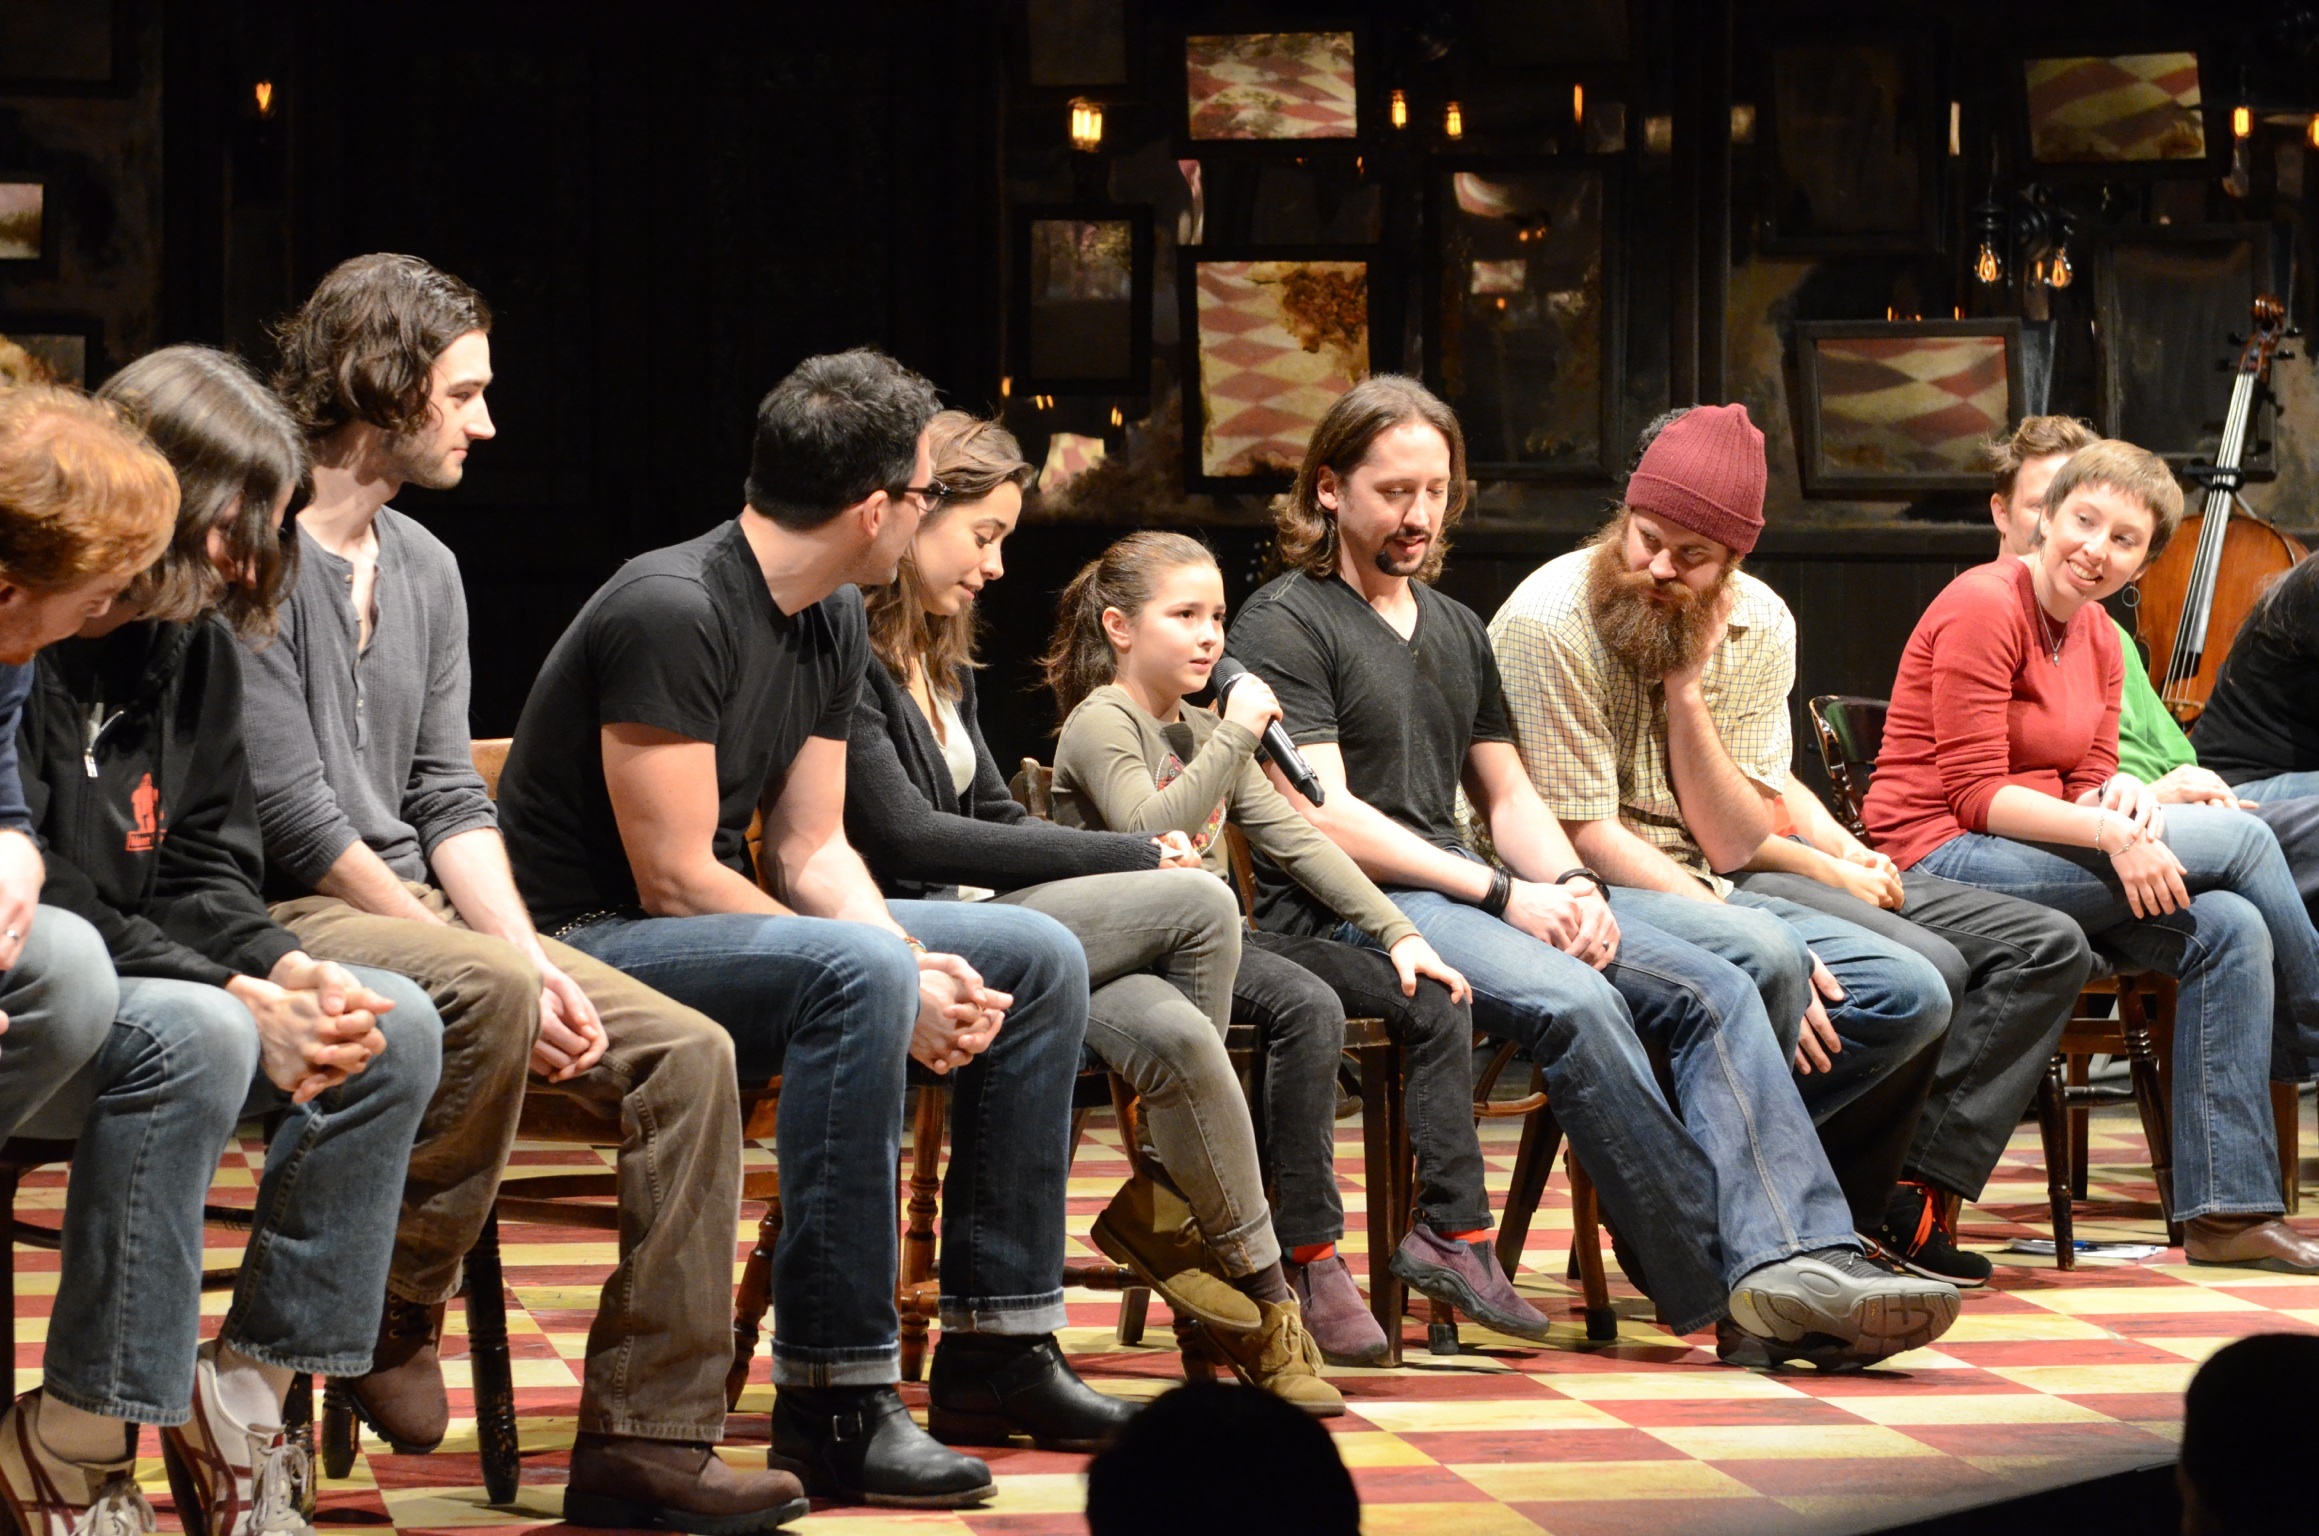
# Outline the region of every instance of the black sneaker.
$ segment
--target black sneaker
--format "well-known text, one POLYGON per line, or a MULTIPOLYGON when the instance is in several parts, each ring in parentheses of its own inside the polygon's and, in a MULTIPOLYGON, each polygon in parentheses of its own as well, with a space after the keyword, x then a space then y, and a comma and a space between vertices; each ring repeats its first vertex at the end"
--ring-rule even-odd
POLYGON ((1954 1234, 1941 1217, 1946 1205, 1927 1185, 1914 1182, 1897 1183, 1881 1223, 1875 1230, 1861 1235, 1873 1244, 1878 1255, 1918 1276, 1945 1281, 1962 1289, 1984 1286, 1992 1276, 1992 1264, 1985 1256, 1957 1247, 1954 1234))

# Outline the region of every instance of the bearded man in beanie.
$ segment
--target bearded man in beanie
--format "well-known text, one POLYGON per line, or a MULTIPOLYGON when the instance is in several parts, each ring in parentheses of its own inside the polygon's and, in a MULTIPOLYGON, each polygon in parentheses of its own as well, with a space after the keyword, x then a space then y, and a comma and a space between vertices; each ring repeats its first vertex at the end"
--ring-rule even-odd
MULTIPOLYGON (((1968 965, 1958 943, 1905 941, 1868 901, 1801 879, 1843 901, 1802 901, 1788 888, 1779 855, 1784 830, 1833 820, 1788 810, 1792 747, 1788 699, 1795 677, 1795 622, 1779 596, 1740 566, 1763 530, 1764 441, 1741 405, 1690 407, 1654 422, 1618 512, 1587 545, 1534 571, 1488 627, 1526 773, 1584 861, 1608 880, 1613 911, 1680 936, 1736 964, 1756 981, 1860 1230, 1912 1271, 1967 1286, 1986 1281, 1988 1260, 1956 1248, 1944 1222, 1947 1192, 1977 1195, 2036 1081, 2014 1058, 2051 1047, 2043 1010, 1971 1009, 1969 1036, 1944 1047, 1954 991, 1989 995, 2001 962, 2011 983, 2038 965, 2035 988, 2004 987, 2006 1002, 2047 1002, 2064 986, 2056 1029, 2083 974, 2084 948, 2017 901, 2028 920, 2005 930, 2030 942, 1968 965), (2009 1031, 2001 1063, 1987 1047, 1998 1026, 2009 1031), (2017 1068, 1994 1094, 1987 1079, 2001 1067, 2017 1068)), ((1995 910, 1983 892, 1923 890, 1926 920, 1950 927, 1995 910)), ((1875 895, 1901 898, 1900 881, 1860 849, 1875 895)))

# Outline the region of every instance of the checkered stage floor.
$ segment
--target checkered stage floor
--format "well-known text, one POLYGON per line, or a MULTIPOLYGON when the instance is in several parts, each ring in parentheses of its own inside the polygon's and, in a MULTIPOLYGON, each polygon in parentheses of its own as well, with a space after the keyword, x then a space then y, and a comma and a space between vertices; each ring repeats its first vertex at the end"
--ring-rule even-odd
MULTIPOLYGON (((1559 1171, 1531 1236, 1521 1287, 1571 1319, 1567 1339, 1540 1349, 1463 1328, 1470 1354, 1431 1357, 1412 1319, 1409 1365, 1397 1371, 1332 1371, 1351 1411, 1330 1425, 1359 1485, 1369 1533, 1853 1532, 2166 1458, 2178 1429, 2180 1395, 2197 1362, 2229 1339, 2255 1331, 2319 1329, 2319 1282, 2251 1272, 2187 1268, 2176 1251, 2135 1265, 2091 1262, 2064 1276, 2046 1260, 1999 1254, 1996 1286, 1969 1299, 1962 1321, 1935 1347, 1852 1376, 1754 1375, 1715 1364, 1710 1336, 1672 1337, 1651 1323, 1649 1305, 1613 1278, 1624 1320, 1616 1345, 1586 1348, 1564 1273, 1569 1211, 1559 1171)), ((515 1509, 484 1504, 471 1419, 455 1418, 450 1439, 434 1456, 399 1457, 372 1440, 351 1478, 323 1485, 320 1529, 373 1532, 532 1527, 556 1522, 586 1329, 613 1246, 599 1234, 512 1227, 504 1245, 526 1479, 515 1509)), ((793 1529, 870 1536, 889 1530, 1041 1536, 1081 1530, 1082 1458, 1023 1450, 989 1452, 1001 1490, 992 1505, 959 1516, 820 1510, 793 1529)), ((2101 1110, 2093 1123, 2092 1204, 2079 1206, 2082 1238, 2148 1239, 2159 1228, 2145 1149, 2130 1110, 2101 1110)), ((1120 1350, 1111 1337, 1117 1298, 1075 1292, 1065 1346, 1081 1371, 1117 1394, 1153 1396, 1178 1378, 1177 1356, 1165 1347, 1120 1350)), ((2050 1235, 2035 1128, 2025 1126, 1984 1202, 1966 1213, 1966 1241, 1993 1251, 2015 1236, 2050 1235)), ((35 1385, 56 1276, 54 1254, 17 1251, 18 1389, 35 1385)), ((1113 1129, 1100 1122, 1082 1151, 1071 1186, 1075 1246, 1125 1170, 1113 1129)), ((767 1432, 768 1363, 762 1353, 723 1452, 737 1464, 761 1464, 767 1432)), ((1357 1272, 1361 1270, 1363 1183, 1357 1122, 1339 1125, 1339 1156, 1357 1272)), ((220 1199, 247 1201, 261 1149, 249 1143, 228 1151, 216 1184, 220 1199)), ((455 1415, 467 1412, 464 1318, 454 1306, 446 1346, 455 1415)), ((1514 1125, 1493 1121, 1484 1131, 1494 1190, 1502 1193, 1514 1157, 1514 1125)), ((176 1526, 153 1435, 140 1470, 165 1524, 176 1526)), ((25 1206, 61 1204, 61 1170, 27 1181, 25 1206)), ((526 1165, 565 1163, 590 1154, 547 1148, 517 1154, 526 1165)), ((212 1267, 231 1262, 230 1235, 212 1232, 212 1267)), ((1164 1309, 1154 1302, 1150 1340, 1168 1340, 1164 1309)), ((203 1308, 212 1328, 228 1298, 212 1293, 203 1308)), ((755 1221, 737 1231, 736 1273, 755 1221)))

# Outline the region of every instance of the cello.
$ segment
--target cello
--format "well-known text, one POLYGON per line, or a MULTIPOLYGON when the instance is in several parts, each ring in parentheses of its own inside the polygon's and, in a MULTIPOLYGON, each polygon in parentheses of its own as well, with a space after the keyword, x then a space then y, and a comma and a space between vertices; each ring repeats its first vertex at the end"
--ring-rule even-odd
POLYGON ((2196 474, 2208 484, 2203 510, 2186 515, 2174 539, 2138 582, 2137 627, 2150 655, 2157 693, 2180 724, 2190 725, 2202 711, 2223 660, 2247 616, 2268 587, 2308 553, 2304 545, 2239 505, 2235 494, 2243 482, 2242 464, 2258 392, 2272 363, 2287 333, 2280 299, 2265 293, 2254 300, 2251 329, 2235 366, 2230 404, 2212 468, 2196 474))

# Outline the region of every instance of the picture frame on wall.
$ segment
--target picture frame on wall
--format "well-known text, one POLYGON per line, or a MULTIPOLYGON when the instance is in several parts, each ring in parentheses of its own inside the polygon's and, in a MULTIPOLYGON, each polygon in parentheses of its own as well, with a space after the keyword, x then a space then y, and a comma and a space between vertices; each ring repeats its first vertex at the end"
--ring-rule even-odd
POLYGON ((2204 61, 2194 46, 2175 40, 2120 48, 2114 40, 2102 47, 2042 49, 2019 57, 2013 86, 2021 160, 2041 179, 2067 181, 2149 180, 2219 174, 2228 161, 2230 141, 2228 119, 2204 76, 2204 61))
POLYGON ((1016 70, 1026 100, 1058 103, 1081 93, 1134 95, 1139 85, 1144 0, 1013 0, 1016 70))
MULTIPOLYGON (((2216 364, 2236 361, 2238 349, 2229 338, 2249 333, 2253 301, 2260 293, 2283 291, 2277 284, 2272 227, 2265 223, 2151 226, 2104 231, 2093 253, 2099 424, 2105 434, 2141 444, 2179 468, 2193 462, 2212 462, 2231 394, 2231 377, 2216 364)), ((2269 406, 2259 393, 2243 466, 2251 478, 2271 479, 2276 465, 2269 446, 2269 406)))
POLYGON ((1179 139, 1187 154, 1232 153, 1253 145, 1290 143, 1307 150, 1357 142, 1366 123, 1368 50, 1363 26, 1350 22, 1304 22, 1263 30, 1246 27, 1186 28, 1180 36, 1181 77, 1179 139))
POLYGON ((1939 249, 1946 106, 1934 80, 1931 51, 1892 41, 1791 41, 1767 47, 1760 58, 1757 134, 1761 185, 1759 243, 1767 254, 1906 254, 1939 249))
POLYGON ((1911 497, 1935 492, 1987 490, 1988 476, 1980 455, 1988 438, 2011 430, 2024 412, 2024 357, 2019 319, 1901 321, 1814 321, 1795 324, 1798 383, 1797 436, 1803 489, 1808 496, 1911 497))
POLYGON ((1620 407, 1624 392, 1623 298, 1620 255, 1622 181, 1604 161, 1557 157, 1467 156, 1438 160, 1427 188, 1429 231, 1424 369, 1427 384, 1456 410, 1465 429, 1469 472, 1474 478, 1604 482, 1623 461, 1620 407))
POLYGON ((1389 280, 1381 253, 1371 246, 1270 248, 1185 246, 1178 253, 1183 345, 1183 407, 1186 487, 1194 492, 1274 492, 1291 485, 1312 431, 1333 403, 1375 367, 1374 318, 1381 290, 1389 280))
POLYGON ((125 62, 130 54, 127 9, 122 0, 9 0, 0 6, 0 96, 43 95, 113 95, 125 92, 129 85, 125 62))
POLYGON ((0 387, 21 382, 46 382, 64 384, 86 389, 100 385, 110 372, 102 353, 102 324, 92 317, 45 314, 0 314, 0 387))
POLYGON ((1146 395, 1150 388, 1150 340, 1152 332, 1153 215, 1150 205, 1057 204, 1019 206, 1013 214, 1010 368, 1018 390, 1027 393, 1146 395))
POLYGON ((41 173, 0 171, 0 277, 52 273, 56 270, 59 235, 50 179, 41 173))

